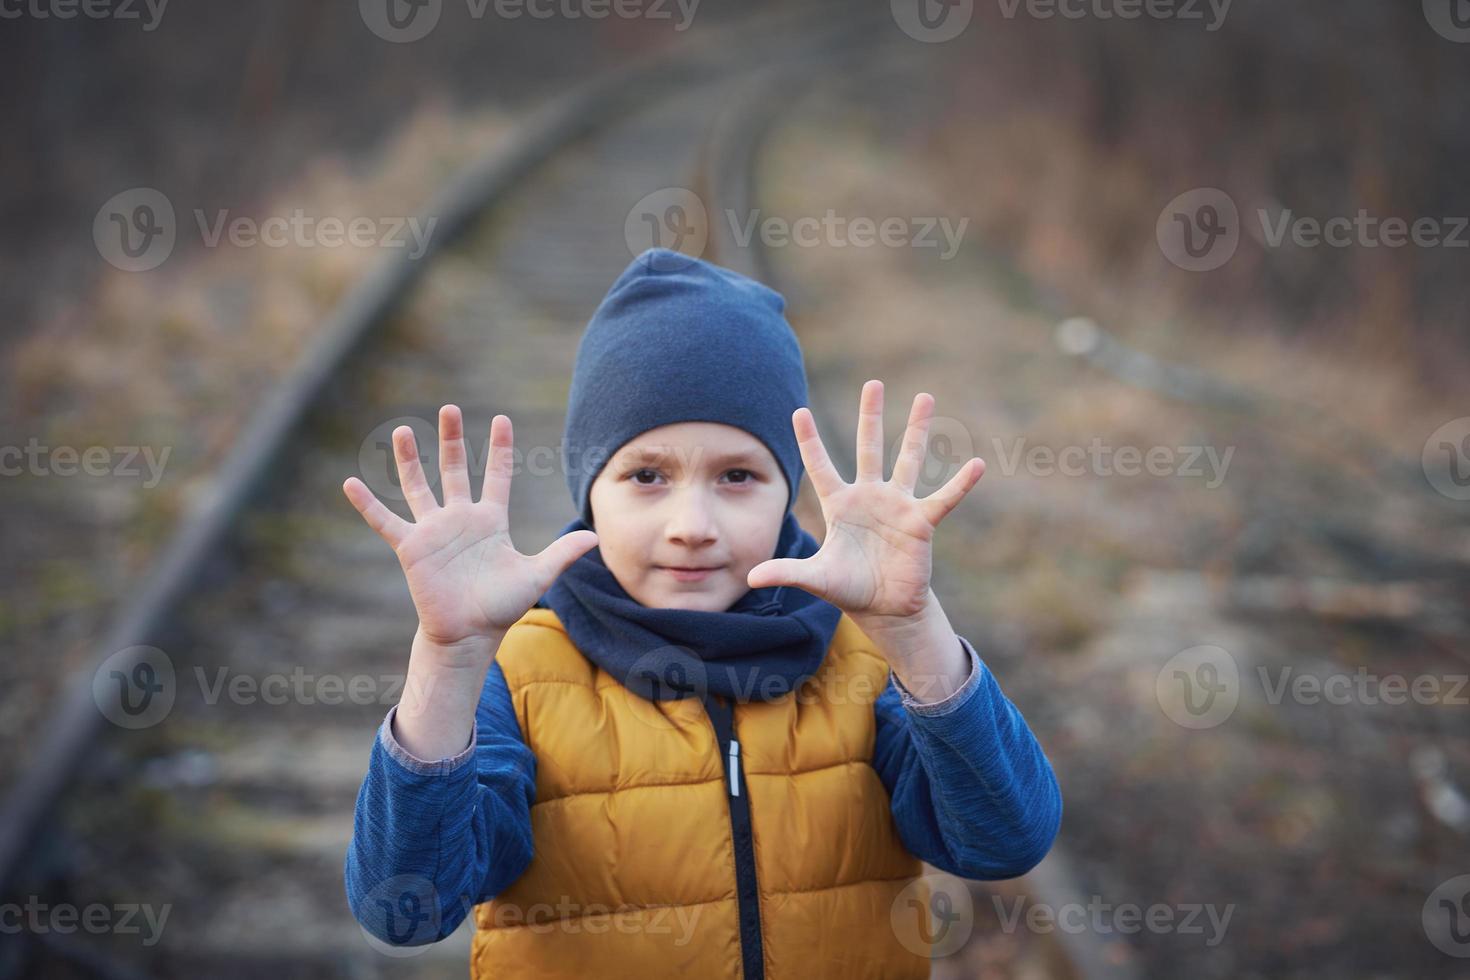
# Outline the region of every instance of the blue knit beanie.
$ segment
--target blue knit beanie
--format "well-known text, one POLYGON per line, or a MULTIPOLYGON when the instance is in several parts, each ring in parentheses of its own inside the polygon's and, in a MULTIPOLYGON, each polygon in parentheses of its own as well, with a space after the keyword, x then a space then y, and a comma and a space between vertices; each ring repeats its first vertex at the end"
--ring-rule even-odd
POLYGON ((768 447, 788 483, 787 516, 795 503, 803 468, 791 421, 794 410, 807 404, 807 387, 801 346, 784 316, 785 300, 779 292, 736 272, 662 247, 639 254, 617 279, 592 316, 577 348, 564 435, 568 486, 581 520, 591 526, 590 487, 606 463, 627 441, 657 426, 688 421, 722 422, 750 433, 768 447))

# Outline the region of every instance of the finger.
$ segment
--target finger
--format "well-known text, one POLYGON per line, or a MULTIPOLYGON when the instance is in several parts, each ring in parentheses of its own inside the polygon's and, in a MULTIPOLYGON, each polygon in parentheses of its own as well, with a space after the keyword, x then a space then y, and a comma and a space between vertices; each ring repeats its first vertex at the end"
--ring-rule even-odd
POLYGON ((904 437, 904 441, 895 463, 892 482, 907 493, 913 492, 927 452, 927 438, 935 402, 932 396, 924 391, 915 396, 904 437))
POLYGON ((400 542, 407 536, 412 525, 389 510, 362 481, 355 477, 350 477, 343 484, 344 494, 363 517, 367 524, 395 550, 400 542))
POLYGON ((392 438, 400 484, 415 520, 421 520, 437 508, 438 503, 427 482, 419 455, 413 430, 405 424, 394 429, 392 438))
POLYGON ((884 457, 882 411, 883 401, 883 386, 881 381, 874 379, 865 383, 860 398, 859 417, 857 431, 857 453, 855 482, 874 482, 883 480, 884 457))
POLYGON ((534 557, 538 595, 545 592, 570 565, 598 544, 598 537, 594 531, 584 529, 571 532, 558 538, 534 557))
POLYGON ((922 510, 931 525, 936 526, 954 509, 979 480, 985 470, 984 460, 977 457, 970 460, 941 488, 921 501, 922 510))
POLYGON ((446 507, 450 502, 471 502, 471 491, 466 456, 462 414, 457 405, 448 404, 441 407, 439 414, 439 462, 442 490, 446 507))
POLYGON ((804 467, 819 498, 824 498, 846 484, 833 464, 818 433, 814 417, 808 408, 800 407, 793 414, 793 425, 804 467))
POLYGON ((793 586, 809 592, 821 598, 825 596, 825 577, 811 558, 801 559, 784 558, 766 560, 753 567, 747 575, 747 584, 752 588, 762 588, 774 586, 793 586))
POLYGON ((508 415, 496 414, 491 423, 486 464, 482 483, 481 502, 489 501, 501 511, 508 511, 513 465, 513 425, 508 415))

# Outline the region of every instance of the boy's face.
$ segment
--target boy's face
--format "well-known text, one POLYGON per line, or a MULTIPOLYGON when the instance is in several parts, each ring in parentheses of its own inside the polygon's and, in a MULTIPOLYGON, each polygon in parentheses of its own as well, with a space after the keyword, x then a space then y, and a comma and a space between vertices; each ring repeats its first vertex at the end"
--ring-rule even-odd
POLYGON ((750 589, 745 580, 750 568, 772 557, 786 510, 788 487, 776 460, 762 442, 741 429, 720 423, 681 422, 648 430, 617 450, 594 480, 588 496, 603 561, 628 594, 645 607, 725 611, 750 589), (677 568, 709 568, 704 574, 678 574, 677 568))

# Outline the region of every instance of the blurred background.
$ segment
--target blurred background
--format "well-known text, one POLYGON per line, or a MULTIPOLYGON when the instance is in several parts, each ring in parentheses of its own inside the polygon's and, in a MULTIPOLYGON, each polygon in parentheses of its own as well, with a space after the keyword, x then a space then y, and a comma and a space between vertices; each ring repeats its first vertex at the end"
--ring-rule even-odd
MULTIPOLYGON (((0 977, 463 976, 472 922, 434 946, 389 951, 365 936, 345 904, 341 867, 376 726, 399 696, 415 619, 396 561, 340 493, 355 474, 401 514, 387 433, 407 422, 430 454, 437 406, 459 403, 482 456, 492 414, 512 416, 520 457, 510 511, 521 551, 540 550, 572 516, 559 442, 576 341, 599 298, 632 256, 656 243, 741 269, 782 290, 805 351, 816 417, 834 457, 850 442, 862 381, 885 381, 890 464, 914 393, 938 399, 923 493, 980 455, 988 472, 936 539, 935 587, 957 630, 973 641, 1052 759, 1066 806, 1057 846, 1037 870, 1012 882, 945 883, 963 911, 935 977, 1470 977, 1470 414, 1468 345, 1470 4, 1224 0, 909 0, 845 5, 714 0, 261 0, 251 3, 0 1, 0 239, 3 243, 0 631, 0 977)), ((822 518, 806 488, 797 515, 819 538, 822 518)))

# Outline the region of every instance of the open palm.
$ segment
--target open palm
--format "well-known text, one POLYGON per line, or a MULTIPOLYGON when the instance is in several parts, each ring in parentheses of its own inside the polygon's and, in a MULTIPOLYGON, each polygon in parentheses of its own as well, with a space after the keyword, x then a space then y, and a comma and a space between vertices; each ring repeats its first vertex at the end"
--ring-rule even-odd
POLYGON ((869 380, 862 389, 857 430, 857 472, 853 483, 845 482, 834 467, 817 432, 811 411, 803 406, 793 414, 793 425, 804 464, 817 494, 827 528, 821 548, 809 558, 770 559, 752 568, 746 582, 753 588, 791 584, 829 602, 846 612, 870 620, 916 616, 929 598, 932 563, 932 541, 936 527, 984 475, 985 461, 973 457, 937 492, 919 500, 913 492, 927 449, 927 436, 934 405, 934 397, 922 392, 915 397, 901 450, 891 479, 884 481, 883 389, 881 380, 869 380))
POLYGON ((408 522, 394 514, 355 476, 345 481, 342 490, 368 523, 393 549, 403 570, 425 636, 441 646, 504 632, 525 614, 568 565, 597 544, 597 535, 589 530, 574 531, 556 540, 536 555, 521 555, 512 542, 507 518, 513 456, 513 433, 510 418, 497 414, 491 423, 490 452, 479 501, 472 500, 461 414, 457 406, 444 405, 439 412, 440 475, 444 501, 441 506, 427 482, 411 428, 399 425, 392 438, 399 480, 415 522, 408 522))

